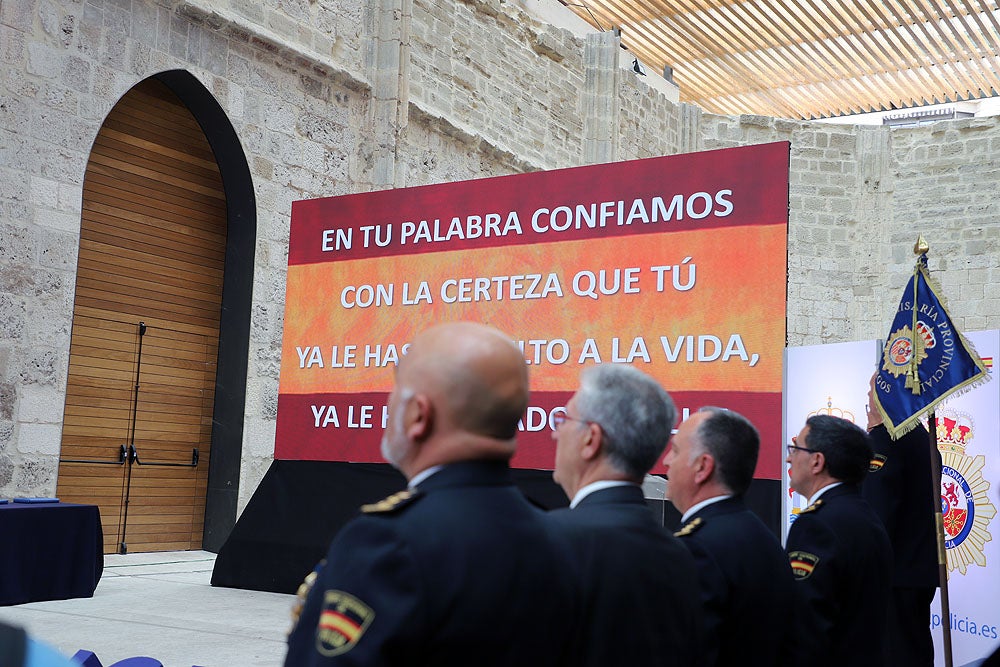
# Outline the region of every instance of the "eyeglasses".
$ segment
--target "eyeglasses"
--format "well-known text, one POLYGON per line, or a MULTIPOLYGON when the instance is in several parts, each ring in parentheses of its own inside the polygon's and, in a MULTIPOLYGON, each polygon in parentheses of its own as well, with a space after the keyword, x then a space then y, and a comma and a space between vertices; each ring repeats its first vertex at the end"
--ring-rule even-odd
POLYGON ((805 447, 798 446, 794 444, 786 444, 787 455, 791 455, 793 450, 798 450, 805 451, 811 453, 817 453, 818 450, 813 449, 805 447))
POLYGON ((567 421, 573 421, 584 424, 592 424, 597 422, 573 417, 563 412, 553 412, 550 416, 549 422, 550 428, 554 431, 558 429, 561 425, 567 421))

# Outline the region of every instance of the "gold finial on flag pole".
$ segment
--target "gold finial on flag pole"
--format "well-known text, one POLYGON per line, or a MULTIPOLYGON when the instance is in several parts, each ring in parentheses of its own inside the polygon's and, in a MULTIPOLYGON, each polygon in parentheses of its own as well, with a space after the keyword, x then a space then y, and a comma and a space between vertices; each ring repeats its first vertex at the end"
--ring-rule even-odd
POLYGON ((922 235, 918 235, 918 238, 914 246, 913 251, 915 255, 921 255, 926 254, 929 250, 929 246, 922 235))

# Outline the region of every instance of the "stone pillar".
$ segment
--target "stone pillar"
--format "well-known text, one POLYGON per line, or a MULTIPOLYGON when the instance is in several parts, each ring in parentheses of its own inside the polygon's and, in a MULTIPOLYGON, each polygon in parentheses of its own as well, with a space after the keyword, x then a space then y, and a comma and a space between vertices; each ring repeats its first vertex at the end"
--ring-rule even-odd
POLYGON ((703 111, 698 107, 687 103, 679 104, 680 125, 678 153, 689 153, 703 150, 701 138, 702 134, 701 122, 703 111))
POLYGON ((365 61, 372 86, 372 96, 368 118, 374 144, 372 151, 372 185, 375 190, 405 186, 405 174, 397 170, 397 150, 401 135, 405 132, 408 118, 408 86, 409 58, 412 12, 412 0, 380 0, 372 9, 370 37, 365 61))
POLYGON ((619 117, 620 103, 618 97, 621 72, 618 61, 621 50, 621 37, 613 31, 586 35, 584 51, 584 89, 581 96, 583 123, 583 163, 594 164, 613 162, 618 158, 619 117))
MULTIPOLYGON (((852 235, 858 254, 852 301, 848 304, 847 317, 856 323, 855 332, 858 336, 881 338, 888 332, 882 330, 889 322, 886 303, 896 303, 898 286, 887 284, 891 250, 891 232, 894 228, 893 219, 893 206, 894 178, 890 129, 884 126, 870 127, 862 126, 858 128, 857 159, 857 181, 859 186, 856 212, 857 226, 852 235), (886 298, 886 290, 892 296, 886 298)), ((913 241, 918 236, 914 230, 913 241)))

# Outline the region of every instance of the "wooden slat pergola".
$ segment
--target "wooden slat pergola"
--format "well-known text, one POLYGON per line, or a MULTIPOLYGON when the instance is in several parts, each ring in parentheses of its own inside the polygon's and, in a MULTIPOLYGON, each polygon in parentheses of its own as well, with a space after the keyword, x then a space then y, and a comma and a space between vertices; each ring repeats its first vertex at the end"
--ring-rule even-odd
POLYGON ((994 0, 560 0, 597 29, 621 28, 623 45, 657 73, 670 66, 682 100, 719 114, 758 114, 786 118, 819 118, 978 99, 1000 95, 1000 9, 994 0))

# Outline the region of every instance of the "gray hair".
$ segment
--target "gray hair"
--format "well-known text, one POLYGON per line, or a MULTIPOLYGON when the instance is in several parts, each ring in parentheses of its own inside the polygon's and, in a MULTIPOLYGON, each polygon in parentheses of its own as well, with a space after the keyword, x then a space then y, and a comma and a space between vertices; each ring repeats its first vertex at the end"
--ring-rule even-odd
POLYGON ((651 469, 665 449, 676 421, 677 412, 671 397, 653 378, 633 367, 618 365, 603 364, 586 369, 581 376, 581 384, 576 396, 576 405, 582 419, 597 423, 602 429, 606 455, 612 466, 634 479, 640 479, 651 469))

